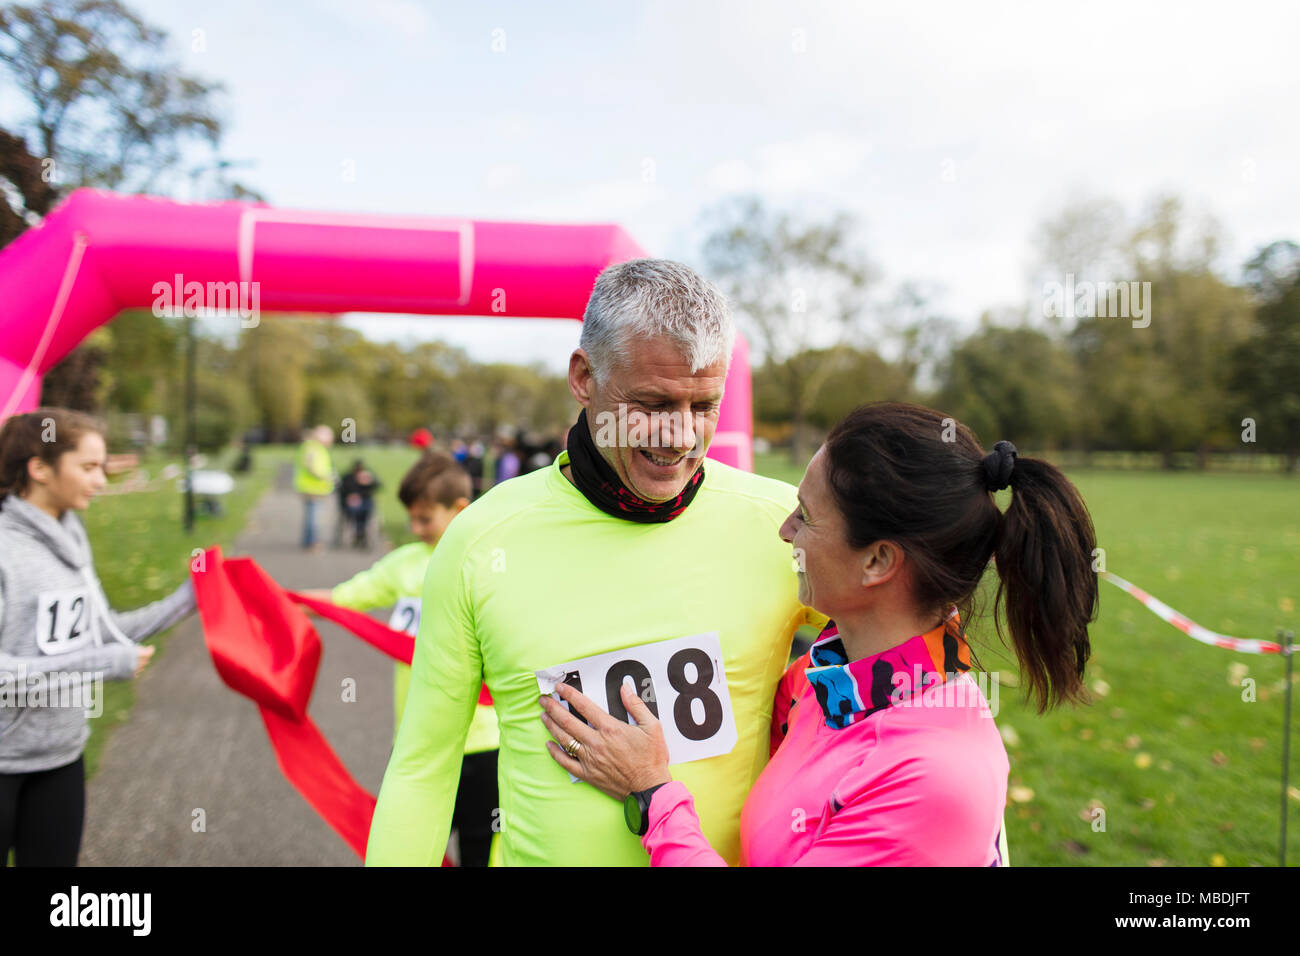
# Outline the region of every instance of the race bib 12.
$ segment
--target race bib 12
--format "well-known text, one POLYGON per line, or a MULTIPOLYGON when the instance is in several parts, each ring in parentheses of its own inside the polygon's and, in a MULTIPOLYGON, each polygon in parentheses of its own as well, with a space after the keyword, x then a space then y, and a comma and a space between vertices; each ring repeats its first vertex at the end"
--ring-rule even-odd
POLYGON ((37 596, 36 643, 41 653, 51 655, 67 653, 81 648, 91 643, 96 637, 89 597, 85 589, 78 588, 39 592, 37 596))
POLYGON ((619 686, 630 682, 641 699, 661 723, 672 765, 730 753, 738 739, 725 676, 718 632, 710 632, 613 651, 535 671, 541 693, 553 694, 556 682, 569 683, 618 720, 635 723, 621 703, 619 686))

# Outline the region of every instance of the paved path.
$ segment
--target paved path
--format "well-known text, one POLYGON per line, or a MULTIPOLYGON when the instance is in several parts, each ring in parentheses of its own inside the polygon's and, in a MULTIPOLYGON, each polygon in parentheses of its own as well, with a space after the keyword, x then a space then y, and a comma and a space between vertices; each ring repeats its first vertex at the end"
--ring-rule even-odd
MULTIPOLYGON (((136 685, 136 699, 129 721, 111 732, 96 775, 88 784, 86 823, 80 865, 359 865, 360 860, 282 777, 256 706, 224 685, 213 667, 196 615, 177 627, 136 685), (206 818, 206 832, 194 832, 193 823, 200 808, 206 818)), ((392 726, 392 661, 337 626, 317 620, 323 643, 323 655, 309 712, 356 780, 376 794, 390 753, 392 726), (356 679, 356 702, 342 702, 341 686, 345 676, 356 679)), ((373 562, 380 554, 342 550, 309 554, 297 549, 303 505, 290 488, 289 472, 281 472, 275 487, 263 497, 231 553, 252 555, 278 583, 293 589, 332 586, 373 562)), ((334 509, 326 507, 320 530, 327 542, 333 534, 334 509)))

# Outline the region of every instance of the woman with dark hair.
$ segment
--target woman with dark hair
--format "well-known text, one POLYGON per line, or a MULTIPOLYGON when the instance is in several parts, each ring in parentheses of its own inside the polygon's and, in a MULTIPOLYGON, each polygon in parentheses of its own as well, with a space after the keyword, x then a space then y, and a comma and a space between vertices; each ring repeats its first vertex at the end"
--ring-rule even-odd
MULTIPOLYGON (((1087 702, 1082 677, 1090 651, 1087 627, 1097 612, 1097 582, 1091 566, 1096 535, 1078 490, 1047 461, 1019 458, 1012 443, 1000 440, 987 455, 967 428, 931 409, 894 402, 861 406, 837 425, 809 465, 799 489, 799 504, 779 532, 794 548, 802 602, 833 619, 807 654, 792 664, 778 687, 773 716, 773 754, 746 801, 741 820, 742 862, 750 865, 997 865, 1009 763, 984 694, 970 673, 973 659, 963 623, 991 558, 1000 581, 993 604, 999 633, 1008 632, 1020 665, 1020 674, 1040 713, 1062 701, 1087 702), (1005 514, 999 510, 993 493, 1009 487, 1013 493, 1005 514)), ((725 865, 702 835, 689 790, 670 778, 666 746, 656 717, 631 687, 622 687, 622 701, 636 725, 615 720, 570 686, 557 683, 557 692, 587 723, 550 698, 542 698, 550 754, 562 767, 624 803, 629 827, 641 835, 652 865, 725 865)))
POLYGON ((87 710, 103 703, 93 699, 99 680, 138 678, 155 650, 139 643, 195 611, 195 595, 189 577, 171 594, 143 608, 125 612, 112 610, 96 574, 87 535, 75 512, 84 511, 105 485, 106 447, 100 423, 81 413, 57 407, 11 416, 0 428, 0 696, 0 858, 3 862, 12 846, 17 866, 74 866, 79 855, 85 803, 83 751, 89 734, 87 710))

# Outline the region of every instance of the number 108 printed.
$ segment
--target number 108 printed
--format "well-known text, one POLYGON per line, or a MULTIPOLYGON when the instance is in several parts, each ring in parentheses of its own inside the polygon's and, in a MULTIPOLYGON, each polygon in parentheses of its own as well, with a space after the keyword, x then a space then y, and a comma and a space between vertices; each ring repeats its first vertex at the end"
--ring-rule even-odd
POLYGON ((671 764, 683 763, 728 753, 735 746, 737 735, 716 631, 624 649, 554 666, 537 672, 539 686, 544 693, 551 692, 554 683, 563 681, 578 689, 617 719, 632 722, 619 697, 619 686, 629 681, 663 727, 671 764))

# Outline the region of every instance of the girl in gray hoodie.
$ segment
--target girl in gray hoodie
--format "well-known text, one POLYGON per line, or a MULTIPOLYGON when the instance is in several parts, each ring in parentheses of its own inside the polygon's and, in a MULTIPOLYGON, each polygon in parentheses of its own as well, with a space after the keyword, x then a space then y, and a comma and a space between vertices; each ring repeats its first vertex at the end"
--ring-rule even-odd
POLYGON ((87 415, 63 409, 42 409, 9 418, 0 429, 0 866, 13 848, 16 866, 74 866, 81 843, 85 799, 83 751, 89 732, 86 712, 96 713, 101 680, 137 677, 153 653, 138 642, 177 623, 195 609, 195 596, 189 579, 170 595, 137 611, 113 612, 95 573, 86 532, 77 516, 105 486, 106 448, 100 425, 87 415))

